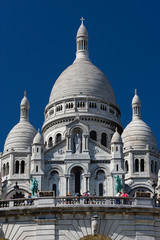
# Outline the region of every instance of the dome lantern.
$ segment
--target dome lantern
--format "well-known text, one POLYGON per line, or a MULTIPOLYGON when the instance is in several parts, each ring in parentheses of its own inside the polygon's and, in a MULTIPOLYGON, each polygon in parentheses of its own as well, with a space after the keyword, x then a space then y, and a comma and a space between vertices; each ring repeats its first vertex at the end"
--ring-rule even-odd
POLYGON ((26 90, 24 93, 24 96, 21 102, 20 107, 20 121, 29 121, 29 109, 30 105, 29 107, 29 102, 26 96, 26 90))
POLYGON ((132 117, 133 121, 135 119, 141 119, 141 102, 137 94, 137 89, 135 89, 135 94, 132 100, 132 117))
POLYGON ((88 58, 89 54, 88 51, 88 43, 89 37, 88 39, 88 34, 87 30, 84 25, 83 22, 85 20, 82 16, 81 20, 81 24, 77 32, 76 40, 77 42, 77 47, 76 58, 88 58))

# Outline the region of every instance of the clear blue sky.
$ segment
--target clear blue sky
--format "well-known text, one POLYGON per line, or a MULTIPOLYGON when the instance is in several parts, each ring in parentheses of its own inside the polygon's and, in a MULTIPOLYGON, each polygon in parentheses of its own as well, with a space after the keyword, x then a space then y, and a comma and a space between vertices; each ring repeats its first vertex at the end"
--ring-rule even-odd
POLYGON ((160 1, 134 0, 136 1, 110 1, 106 0, 92 1, 83 0, 79 1, 29 0, 6 0, 0 2, 0 107, 1 111, 0 120, 0 151, 3 151, 3 145, 8 133, 19 120, 19 106, 20 102, 23 97, 24 90, 26 90, 30 105, 30 121, 36 129, 41 128, 44 120, 44 109, 48 101, 51 90, 54 83, 62 71, 74 61, 76 48, 75 39, 80 23, 80 19, 82 16, 86 19, 85 24, 89 34, 89 49, 91 61, 104 72, 110 81, 114 90, 116 96, 117 102, 120 107, 122 116, 121 120, 124 128, 131 120, 131 101, 134 94, 134 89, 137 88, 142 104, 142 118, 152 129, 160 147, 160 115, 159 111, 160 75, 160 1))

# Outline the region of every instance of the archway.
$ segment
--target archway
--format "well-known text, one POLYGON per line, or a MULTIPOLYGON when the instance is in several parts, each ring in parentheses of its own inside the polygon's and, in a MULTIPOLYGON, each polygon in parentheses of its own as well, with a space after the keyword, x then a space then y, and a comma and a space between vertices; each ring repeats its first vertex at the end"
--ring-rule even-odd
POLYGON ((82 177, 83 169, 80 167, 74 167, 71 172, 72 179, 71 188, 72 193, 75 193, 76 194, 81 192, 82 190, 82 177))

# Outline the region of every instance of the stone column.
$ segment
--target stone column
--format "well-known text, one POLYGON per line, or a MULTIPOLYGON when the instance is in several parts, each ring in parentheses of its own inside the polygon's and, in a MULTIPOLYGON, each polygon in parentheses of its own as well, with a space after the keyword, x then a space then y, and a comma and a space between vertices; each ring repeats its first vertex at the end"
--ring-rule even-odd
POLYGON ((65 175, 66 181, 66 185, 65 190, 66 188, 66 194, 65 192, 66 196, 69 191, 70 193, 70 175, 68 174, 65 175))
POLYGON ((87 151, 88 151, 88 135, 84 135, 84 150, 87 151))
POLYGON ((72 152, 71 145, 71 141, 72 137, 71 139, 72 135, 68 134, 67 136, 66 134, 67 140, 67 152, 72 152))

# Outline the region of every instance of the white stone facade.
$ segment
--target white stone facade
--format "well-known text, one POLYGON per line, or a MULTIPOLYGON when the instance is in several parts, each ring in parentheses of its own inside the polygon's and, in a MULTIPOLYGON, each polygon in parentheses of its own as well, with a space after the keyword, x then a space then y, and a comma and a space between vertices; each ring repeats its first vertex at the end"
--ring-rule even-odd
MULTIPOLYGON (((30 178, 35 178, 38 182, 38 189, 41 191, 54 191, 57 197, 65 197, 69 191, 72 196, 89 191, 90 195, 108 197, 112 197, 116 196, 116 176, 120 177, 123 189, 132 197, 138 192, 147 192, 153 195, 158 184, 158 172, 160 167, 159 154, 155 137, 147 124, 142 121, 141 116, 141 103, 136 91, 132 101, 133 119, 123 131, 120 119, 121 113, 116 101, 114 93, 110 83, 104 74, 95 66, 91 62, 89 58, 88 47, 88 32, 82 22, 76 36, 77 46, 76 60, 59 77, 53 86, 49 100, 44 112, 45 118, 42 128, 42 136, 29 122, 29 103, 25 93, 20 106, 20 121, 10 132, 7 137, 4 147, 4 153, 0 156, 2 185, 1 190, 2 199, 9 199, 13 197, 15 193, 15 183, 17 182, 19 187, 18 191, 26 198, 31 191, 31 185, 30 178)), ((9 222, 2 221, 2 227, 5 237, 12 239, 79 239, 91 234, 93 228, 91 223, 91 219, 94 214, 94 207, 92 207, 92 211, 84 216, 79 215, 73 220, 73 215, 69 213, 59 218, 57 229, 55 226, 57 219, 50 217, 44 220, 39 218, 35 219, 31 213, 24 224, 22 220, 20 225, 14 223, 15 219, 10 218, 9 222), (48 233, 47 238, 40 234, 45 231, 48 233), (30 231, 30 236, 25 232, 30 231)), ((136 219, 131 215, 124 217, 122 213, 113 216, 108 212, 104 214, 99 212, 101 222, 99 231, 101 235, 108 236, 112 239, 142 239, 140 235, 136 233, 136 228, 143 223, 143 220, 136 219), (128 222, 129 229, 125 226, 128 222), (122 224, 118 223, 122 220, 122 224)), ((146 239, 159 239, 146 234, 146 239)), ((144 222, 150 223, 148 218, 144 218, 144 222)), ((93 225, 98 224, 94 218, 93 225)), ((152 223, 156 220, 151 220, 151 228, 153 228, 152 223)), ((144 226, 144 231, 147 231, 144 226)))

